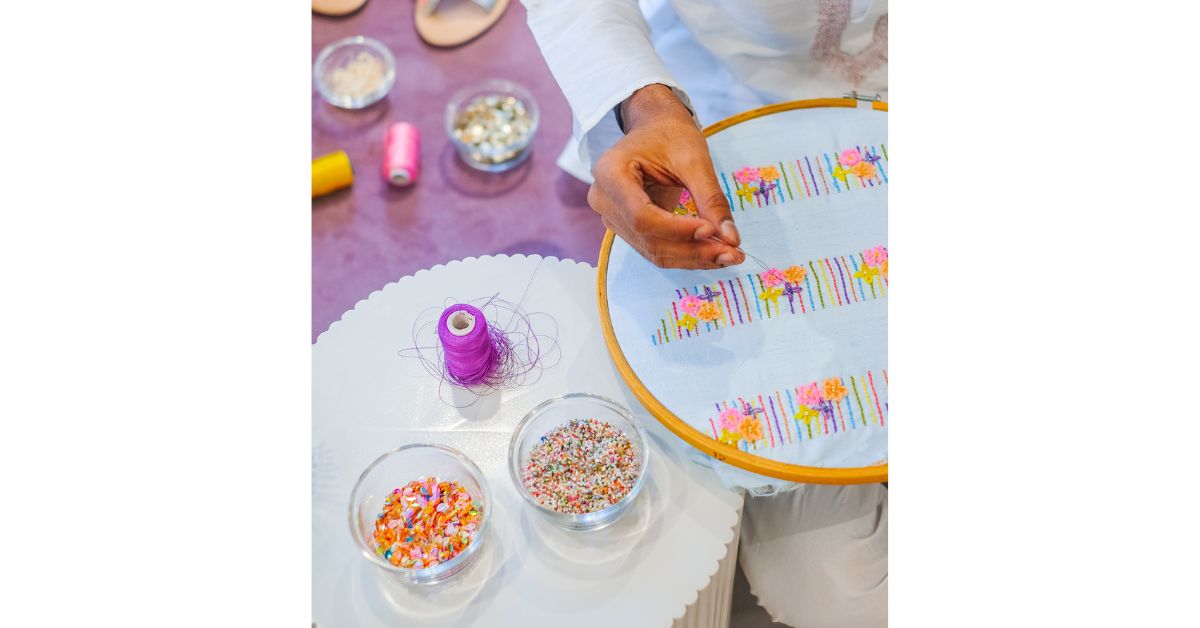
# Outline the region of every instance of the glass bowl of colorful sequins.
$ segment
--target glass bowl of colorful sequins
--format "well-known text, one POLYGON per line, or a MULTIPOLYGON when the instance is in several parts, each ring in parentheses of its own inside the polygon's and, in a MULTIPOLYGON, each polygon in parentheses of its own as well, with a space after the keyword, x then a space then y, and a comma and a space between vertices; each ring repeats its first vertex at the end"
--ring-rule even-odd
POLYGON ((627 409, 607 398, 585 393, 574 393, 548 400, 533 408, 516 428, 509 449, 510 474, 517 491, 533 509, 553 524, 569 530, 595 530, 616 522, 633 504, 644 482, 649 453, 646 434, 627 409))
POLYGON ((502 172, 515 167, 527 159, 532 150, 530 145, 538 129, 539 111, 537 103, 532 94, 518 84, 502 79, 492 79, 468 86, 455 93, 447 105, 445 113, 446 130, 460 157, 466 164, 476 169, 491 172, 502 172))
POLYGON ((346 109, 362 109, 383 99, 394 85, 396 77, 396 67, 394 57, 383 43, 370 37, 355 36, 341 39, 324 48, 314 62, 313 73, 317 89, 324 100, 335 106, 346 109))
POLYGON ((474 560, 487 537, 492 498, 488 483, 477 466, 459 451, 446 446, 427 444, 411 444, 391 451, 378 458, 362 473, 351 494, 349 520, 354 540, 366 559, 407 583, 425 585, 440 583, 460 572, 474 560))

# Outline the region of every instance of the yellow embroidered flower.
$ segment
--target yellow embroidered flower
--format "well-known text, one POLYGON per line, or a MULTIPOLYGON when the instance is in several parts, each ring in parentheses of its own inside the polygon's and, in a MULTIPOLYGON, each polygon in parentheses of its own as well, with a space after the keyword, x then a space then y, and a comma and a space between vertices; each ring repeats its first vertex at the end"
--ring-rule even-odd
POLYGON ((851 171, 844 168, 840 165, 839 165, 832 170, 832 175, 843 182, 847 182, 847 175, 851 174, 851 171))
POLYGON ((799 266, 792 266, 783 271, 783 274, 786 280, 791 283, 796 284, 803 282, 806 277, 807 270, 799 266))
POLYGON ((754 199, 754 195, 758 192, 758 186, 753 186, 745 185, 737 190, 735 194, 741 198, 746 203, 753 203, 754 199))
POLYGON ((698 322, 696 318, 690 314, 685 314, 677 321, 677 326, 683 328, 687 329, 693 332, 697 331, 697 326, 698 322))
POLYGON ((810 425, 813 419, 820 417, 820 413, 816 410, 810 407, 801 405, 796 413, 794 417, 798 420, 803 421, 806 425, 810 425))
POLYGON ((741 435, 736 432, 732 432, 722 429, 719 441, 732 446, 736 446, 741 439, 741 435))
POLYGON ((857 176, 864 179, 873 178, 876 173, 876 167, 869 162, 865 161, 860 161, 852 167, 850 171, 857 176))
POLYGON ((822 384, 822 392, 825 399, 831 401, 836 402, 844 399, 847 395, 847 390, 844 386, 840 378, 835 377, 825 380, 822 384))
POLYGON ((780 171, 774 166, 766 166, 760 168, 758 174, 761 179, 768 182, 780 179, 780 171))
POLYGON ((714 301, 708 301, 699 307, 696 314, 700 320, 709 321, 709 322, 718 320, 722 317, 720 307, 714 301))
POLYGON ((739 429, 740 434, 749 442, 753 443, 763 439, 764 435, 763 429, 761 424, 757 419, 752 416, 748 416, 742 423, 739 429))
POLYGON ((864 281, 865 281, 869 284, 873 284, 873 278, 879 274, 879 270, 872 266, 863 265, 853 276, 864 281))
POLYGON ((760 293, 759 298, 765 302, 774 305, 778 308, 778 299, 783 295, 783 289, 777 286, 764 289, 762 293, 760 293))

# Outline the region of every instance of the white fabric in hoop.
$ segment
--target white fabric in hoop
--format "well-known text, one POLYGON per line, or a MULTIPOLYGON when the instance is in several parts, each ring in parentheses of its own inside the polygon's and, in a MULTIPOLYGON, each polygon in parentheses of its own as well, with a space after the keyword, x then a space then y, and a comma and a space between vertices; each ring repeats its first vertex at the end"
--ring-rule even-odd
POLYGON ((772 289, 755 260, 717 271, 658 270, 618 238, 611 249, 607 278, 608 306, 619 348, 648 391, 682 420, 713 439, 724 438, 756 456, 805 466, 854 467, 873 465, 887 458, 888 390, 887 361, 887 114, 863 103, 857 108, 832 107, 788 110, 739 123, 708 138, 718 179, 730 199, 745 251, 789 276, 772 289), (732 407, 753 420, 742 432, 722 433, 721 412, 732 407), (697 307, 687 295, 700 296, 706 318, 720 310, 715 323, 697 317, 695 328, 688 326, 684 309, 697 307))

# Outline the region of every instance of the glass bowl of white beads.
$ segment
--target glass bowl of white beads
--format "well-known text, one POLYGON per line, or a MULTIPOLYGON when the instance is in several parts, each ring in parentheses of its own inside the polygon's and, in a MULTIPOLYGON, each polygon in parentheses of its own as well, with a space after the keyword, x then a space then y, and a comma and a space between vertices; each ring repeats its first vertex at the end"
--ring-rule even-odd
POLYGON ((492 172, 502 172, 515 167, 527 159, 532 150, 531 143, 538 129, 539 113, 537 102, 528 90, 508 80, 492 79, 465 87, 454 94, 446 107, 445 116, 446 131, 463 161, 475 169, 492 172))
POLYGON ((626 408, 607 398, 585 393, 574 393, 550 399, 533 408, 516 428, 509 447, 510 475, 517 491, 535 511, 556 526, 570 530, 596 530, 611 524, 625 514, 637 498, 645 479, 649 452, 646 432, 626 408))
POLYGON ((323 99, 335 106, 347 109, 360 109, 370 106, 385 97, 395 83, 396 69, 394 57, 384 44, 372 38, 361 36, 354 36, 339 40, 324 48, 319 54, 314 64, 313 73, 316 86, 323 99))

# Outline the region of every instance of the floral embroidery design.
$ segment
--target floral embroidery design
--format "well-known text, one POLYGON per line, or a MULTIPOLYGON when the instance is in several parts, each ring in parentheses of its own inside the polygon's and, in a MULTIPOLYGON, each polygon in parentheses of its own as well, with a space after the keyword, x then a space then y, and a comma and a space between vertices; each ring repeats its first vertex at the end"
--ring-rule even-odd
POLYGON ((886 248, 881 245, 866 250, 862 253, 864 264, 859 271, 854 274, 855 277, 861 279, 869 284, 873 284, 875 278, 881 274, 887 279, 887 267, 888 253, 886 248))
POLYGON ((764 439, 763 427, 756 414, 761 413, 762 409, 745 408, 745 412, 735 408, 727 408, 720 413, 719 417, 720 435, 718 440, 723 443, 734 446, 743 439, 757 448, 757 442, 764 439))
POLYGON ((803 445, 804 441, 865 429, 886 428, 888 411, 887 388, 887 370, 871 370, 847 371, 793 388, 787 387, 714 403, 716 415, 708 416, 712 438, 743 449, 803 445), (756 442, 754 437, 765 442, 756 442))
POLYGON ((798 407, 795 418, 805 424, 810 431, 813 419, 822 418, 836 423, 834 413, 834 404, 841 401, 847 397, 848 391, 840 378, 835 377, 827 379, 820 383, 812 382, 799 388, 796 398, 798 407))
POLYGON ((684 189, 680 196, 677 206, 675 208, 674 213, 678 215, 698 215, 698 211, 693 198, 688 190, 684 189))

